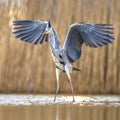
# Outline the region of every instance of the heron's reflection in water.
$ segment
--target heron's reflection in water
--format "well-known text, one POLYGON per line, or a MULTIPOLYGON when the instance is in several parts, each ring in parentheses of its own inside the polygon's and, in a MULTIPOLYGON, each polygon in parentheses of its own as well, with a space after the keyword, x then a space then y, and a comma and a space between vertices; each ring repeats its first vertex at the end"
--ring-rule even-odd
POLYGON ((43 120, 48 120, 46 119, 53 120, 91 120, 100 118, 98 119, 101 120, 119 120, 120 118, 120 107, 118 106, 105 106, 107 105, 99 106, 90 106, 86 105, 72 104, 55 104, 51 105, 29 105, 24 106, 18 105, 19 106, 5 105, 6 106, 2 105, 0 107, 0 120, 34 120, 32 119, 38 120, 42 119, 43 120))
POLYGON ((91 120, 95 119, 104 120, 118 120, 120 117, 120 108, 118 107, 110 106, 112 107, 108 106, 82 106, 77 104, 77 105, 70 104, 68 105, 62 105, 59 104, 55 105, 55 120, 64 120, 62 119, 69 120, 91 120))
MULTIPOLYGON (((64 109, 61 107, 61 105, 58 104, 56 105, 56 114, 55 114, 55 120, 60 120, 65 118, 65 119, 73 120, 73 115, 74 115, 74 108, 73 105, 66 106, 68 110, 68 111, 65 112, 64 109), (61 114, 63 114, 62 116, 61 114), (63 112, 63 113, 62 112, 63 112), (65 114, 66 113, 66 114, 65 114), (62 117, 62 118, 61 118, 62 117)), ((64 106, 63 104, 62 106, 64 106)))

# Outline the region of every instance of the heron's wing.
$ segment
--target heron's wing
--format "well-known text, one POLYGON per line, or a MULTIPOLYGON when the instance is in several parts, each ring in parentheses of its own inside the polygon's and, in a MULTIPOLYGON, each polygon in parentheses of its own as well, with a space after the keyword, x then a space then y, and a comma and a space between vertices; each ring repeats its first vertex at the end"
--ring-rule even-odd
MULTIPOLYGON (((13 26, 14 24, 13 31, 14 29, 13 34, 17 35, 16 36, 16 38, 18 38, 26 42, 36 44, 42 44, 44 42, 48 42, 49 40, 48 34, 42 34, 46 31, 45 30, 49 23, 48 21, 36 20, 22 20, 18 21, 13 21, 13 26)), ((53 37, 57 37, 58 38, 55 31, 53 27, 52 26, 52 30, 54 35, 53 37)), ((51 41, 57 43, 55 42, 59 42, 59 39, 53 39, 56 41, 51 40, 51 41)), ((57 46, 58 48, 58 44, 56 45, 55 43, 55 47, 57 46)))
POLYGON ((73 62, 79 59, 81 54, 81 48, 83 43, 84 43, 90 47, 93 47, 94 48, 110 44, 114 39, 114 27, 112 25, 108 24, 101 24, 85 23, 77 23, 72 25, 71 25, 68 31, 63 48, 65 50, 68 57, 71 62, 73 62))

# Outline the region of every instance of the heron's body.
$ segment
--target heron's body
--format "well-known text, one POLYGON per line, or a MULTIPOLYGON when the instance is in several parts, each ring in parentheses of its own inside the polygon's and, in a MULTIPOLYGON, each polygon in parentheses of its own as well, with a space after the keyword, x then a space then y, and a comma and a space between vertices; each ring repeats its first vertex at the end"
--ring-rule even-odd
POLYGON ((57 33, 53 27, 50 22, 46 21, 34 20, 22 20, 20 21, 13 21, 13 25, 16 26, 12 29, 16 30, 12 33, 15 34, 16 34, 16 38, 19 38, 24 41, 30 43, 37 44, 41 44, 45 42, 49 42, 50 46, 50 48, 53 60, 56 66, 56 71, 57 87, 55 96, 54 101, 56 100, 56 96, 58 92, 59 88, 59 73, 60 71, 64 71, 67 75, 69 79, 71 87, 71 89, 73 97, 73 101, 75 101, 74 98, 73 87, 71 79, 70 74, 74 70, 81 71, 77 68, 72 66, 72 63, 79 59, 81 59, 80 58, 82 51, 82 46, 84 42, 87 46, 95 48, 98 47, 110 44, 114 39, 114 35, 113 31, 114 29, 112 25, 108 24, 104 24, 84 23, 76 23, 71 25, 67 33, 64 44, 62 48, 60 48, 60 41, 58 36, 57 33))

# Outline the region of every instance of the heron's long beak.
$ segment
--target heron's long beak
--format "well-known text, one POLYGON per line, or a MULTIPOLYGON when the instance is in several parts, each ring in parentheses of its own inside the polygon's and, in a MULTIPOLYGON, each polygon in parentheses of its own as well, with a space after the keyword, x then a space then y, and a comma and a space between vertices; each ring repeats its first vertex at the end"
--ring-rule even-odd
POLYGON ((78 68, 73 66, 73 70, 78 71, 82 71, 82 70, 78 68))
POLYGON ((50 33, 50 30, 46 30, 48 31, 44 31, 43 34, 43 35, 47 34, 46 35, 50 33))

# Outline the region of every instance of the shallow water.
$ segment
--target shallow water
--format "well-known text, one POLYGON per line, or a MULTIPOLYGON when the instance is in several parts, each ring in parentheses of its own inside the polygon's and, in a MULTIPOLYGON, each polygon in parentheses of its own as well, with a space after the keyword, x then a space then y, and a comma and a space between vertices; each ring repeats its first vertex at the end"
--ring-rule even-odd
POLYGON ((75 98, 76 102, 72 103, 72 98, 71 96, 61 95, 58 96, 56 102, 53 102, 54 95, 0 95, 0 120, 46 120, 97 120, 120 120, 120 96, 75 96, 75 98))

